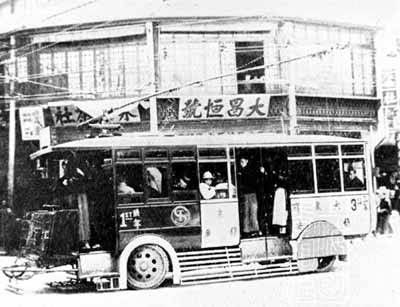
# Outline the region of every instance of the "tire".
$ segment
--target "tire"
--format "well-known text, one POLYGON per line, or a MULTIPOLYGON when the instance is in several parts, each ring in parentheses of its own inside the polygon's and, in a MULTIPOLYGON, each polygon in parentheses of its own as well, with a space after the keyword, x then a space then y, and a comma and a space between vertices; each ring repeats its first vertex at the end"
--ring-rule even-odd
POLYGON ((129 256, 127 264, 127 279, 128 287, 132 289, 149 289, 156 288, 164 282, 169 266, 169 261, 166 253, 161 247, 154 245, 143 245, 136 248, 129 256))
POLYGON ((318 258, 318 265, 317 272, 326 272, 331 271, 334 265, 336 258, 336 256, 329 256, 325 257, 322 257, 318 258))

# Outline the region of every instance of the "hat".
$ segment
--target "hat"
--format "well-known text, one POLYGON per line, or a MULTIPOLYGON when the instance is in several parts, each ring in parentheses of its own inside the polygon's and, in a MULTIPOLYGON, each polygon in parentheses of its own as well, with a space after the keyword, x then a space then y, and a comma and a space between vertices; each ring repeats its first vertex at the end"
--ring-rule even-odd
POLYGON ((249 160, 249 155, 245 153, 244 153, 240 155, 240 159, 244 159, 249 160))
POLYGON ((205 173, 204 171, 203 178, 204 179, 213 179, 214 178, 212 174, 210 173, 212 172, 207 171, 205 173))

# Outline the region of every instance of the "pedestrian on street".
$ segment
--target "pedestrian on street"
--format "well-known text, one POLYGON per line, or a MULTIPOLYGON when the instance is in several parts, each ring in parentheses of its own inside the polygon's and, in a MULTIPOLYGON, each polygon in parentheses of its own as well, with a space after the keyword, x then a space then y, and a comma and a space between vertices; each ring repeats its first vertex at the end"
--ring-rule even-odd
POLYGON ((0 206, 0 244, 5 250, 7 254, 11 253, 13 250, 17 248, 18 236, 16 224, 16 218, 13 212, 5 200, 2 200, 0 206))
POLYGON ((386 187, 381 187, 378 192, 380 196, 380 200, 379 204, 377 208, 377 234, 381 234, 392 233, 392 229, 390 224, 389 222, 389 218, 391 214, 392 209, 390 204, 389 191, 387 191, 386 187))

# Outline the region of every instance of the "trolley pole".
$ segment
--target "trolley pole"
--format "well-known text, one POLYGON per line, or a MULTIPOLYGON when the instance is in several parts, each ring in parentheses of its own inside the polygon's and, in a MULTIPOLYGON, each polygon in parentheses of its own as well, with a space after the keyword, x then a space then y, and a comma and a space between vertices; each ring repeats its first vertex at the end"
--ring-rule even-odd
POLYGON ((11 34, 10 39, 10 58, 9 75, 10 79, 9 84, 9 142, 8 169, 7 186, 8 204, 10 208, 14 209, 14 199, 15 163, 15 157, 16 135, 16 118, 15 114, 16 110, 15 89, 15 81, 16 63, 15 40, 15 36, 11 34))

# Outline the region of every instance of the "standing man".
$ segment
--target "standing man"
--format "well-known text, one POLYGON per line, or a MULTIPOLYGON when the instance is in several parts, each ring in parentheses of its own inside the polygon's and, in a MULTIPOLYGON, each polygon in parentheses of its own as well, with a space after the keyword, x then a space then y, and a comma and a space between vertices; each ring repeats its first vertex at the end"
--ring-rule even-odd
POLYGON ((244 237, 255 237, 259 235, 258 210, 257 195, 256 197, 257 189, 258 174, 254 170, 250 168, 249 161, 247 156, 242 156, 240 159, 240 164, 238 172, 238 178, 239 198, 241 209, 243 213, 243 222, 242 229, 244 237))
POLYGON ((11 209, 7 204, 5 200, 2 200, 0 204, 0 249, 2 246, 7 254, 8 254, 18 247, 19 234, 17 230, 16 223, 16 219, 14 214, 11 209))

